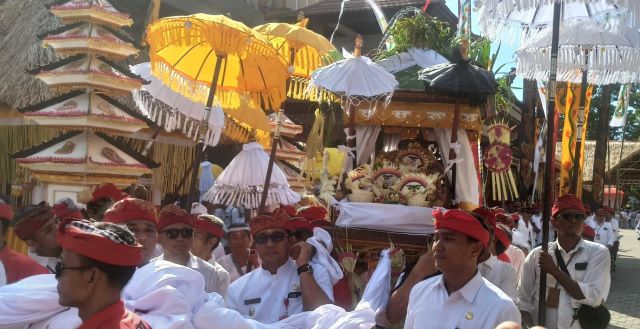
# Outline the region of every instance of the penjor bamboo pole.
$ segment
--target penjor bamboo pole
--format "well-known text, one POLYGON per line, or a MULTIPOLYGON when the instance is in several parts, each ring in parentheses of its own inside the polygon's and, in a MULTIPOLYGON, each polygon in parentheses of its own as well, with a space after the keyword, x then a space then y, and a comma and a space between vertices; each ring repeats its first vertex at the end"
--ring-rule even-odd
POLYGON ((588 71, 587 67, 588 61, 588 50, 585 50, 584 57, 584 67, 582 71, 581 96, 579 106, 579 113, 577 127, 576 146, 575 146, 570 190, 572 194, 578 195, 578 183, 580 179, 580 175, 582 172, 580 164, 582 144, 582 133, 585 122, 585 112, 586 96, 588 87, 588 83, 587 79, 588 75, 588 71))

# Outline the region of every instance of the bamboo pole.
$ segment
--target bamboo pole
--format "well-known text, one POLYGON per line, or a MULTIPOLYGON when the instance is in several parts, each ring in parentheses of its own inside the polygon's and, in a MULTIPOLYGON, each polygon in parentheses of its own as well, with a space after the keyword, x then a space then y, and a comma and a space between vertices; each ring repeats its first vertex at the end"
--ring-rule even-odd
MULTIPOLYGON (((544 176, 545 180, 544 187, 543 209, 542 218, 542 252, 548 253, 549 231, 549 223, 551 212, 551 208, 554 201, 554 192, 555 179, 554 175, 555 155, 555 143, 553 139, 555 127, 554 126, 556 85, 557 65, 559 39, 561 4, 559 0, 554 1, 553 14, 552 37, 551 47, 550 70, 549 75, 547 104, 547 141, 545 159, 545 171, 544 176)), ((540 269, 538 316, 538 324, 544 326, 546 321, 545 317, 546 309, 546 275, 545 271, 540 269)))
POLYGON ((189 213, 192 202, 196 199, 196 185, 199 165, 202 161, 204 153, 204 137, 206 132, 211 111, 220 74, 222 61, 226 55, 217 55, 212 81, 203 117, 200 122, 199 135, 198 142, 195 147, 195 159, 191 170, 191 178, 189 186, 187 201, 183 208, 189 213))

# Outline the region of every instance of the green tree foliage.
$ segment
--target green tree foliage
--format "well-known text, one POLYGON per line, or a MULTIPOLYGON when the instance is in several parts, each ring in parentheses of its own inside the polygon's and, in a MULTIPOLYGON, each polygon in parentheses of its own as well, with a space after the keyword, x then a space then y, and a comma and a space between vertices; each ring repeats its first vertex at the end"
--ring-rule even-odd
MULTIPOLYGON (((601 86, 596 88, 592 98, 587 130, 587 140, 595 140, 600 133, 598 126, 602 110, 605 106, 609 106, 609 113, 606 119, 609 123, 614 114, 615 106, 618 99, 619 85, 610 86, 611 92, 611 103, 605 105, 604 94, 604 87, 601 86)), ((627 124, 625 130, 625 140, 636 140, 640 139, 640 111, 633 109, 640 109, 640 86, 635 84, 632 88, 629 102, 630 108, 627 117, 627 124)), ((622 128, 609 128, 609 140, 622 140, 622 128)))

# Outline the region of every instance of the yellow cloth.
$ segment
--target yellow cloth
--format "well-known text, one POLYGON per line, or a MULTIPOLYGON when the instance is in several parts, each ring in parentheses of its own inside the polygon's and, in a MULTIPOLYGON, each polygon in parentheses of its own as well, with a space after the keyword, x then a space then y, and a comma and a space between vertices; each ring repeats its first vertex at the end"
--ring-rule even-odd
POLYGON ((188 16, 178 16, 163 18, 149 25, 147 29, 147 42, 150 47, 150 56, 153 75, 164 82, 169 87, 196 102, 206 103, 213 78, 216 63, 220 60, 221 67, 219 79, 213 84, 216 88, 215 96, 223 108, 236 109, 241 106, 241 98, 245 95, 251 98, 251 108, 264 108, 278 110, 285 97, 285 83, 289 76, 285 61, 263 36, 241 23, 222 15, 195 14, 188 16))
POLYGON ((584 157, 584 152, 589 112, 589 108, 592 94, 592 86, 587 87, 584 115, 584 124, 582 132, 582 140, 580 152, 580 161, 578 165, 574 164, 574 160, 577 138, 577 125, 579 114, 579 107, 581 92, 581 85, 568 82, 566 90, 565 115, 562 140, 562 150, 560 180, 560 187, 559 196, 565 195, 571 193, 572 175, 572 170, 578 170, 578 181, 576 193, 577 198, 581 198, 582 193, 584 157))

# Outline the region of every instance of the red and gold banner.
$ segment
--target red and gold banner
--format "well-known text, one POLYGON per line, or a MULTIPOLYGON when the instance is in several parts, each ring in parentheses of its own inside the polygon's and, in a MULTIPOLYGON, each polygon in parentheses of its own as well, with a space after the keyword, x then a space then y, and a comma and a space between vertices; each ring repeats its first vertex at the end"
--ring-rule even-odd
POLYGON ((578 118, 580 114, 580 101, 581 85, 577 84, 567 83, 566 94, 564 125, 562 140, 562 151, 559 196, 571 193, 571 179, 574 175, 574 171, 578 169, 578 183, 576 192, 576 196, 581 198, 582 193, 584 154, 585 143, 590 103, 592 94, 592 86, 587 87, 584 111, 584 125, 582 130, 580 154, 580 159, 578 164, 574 164, 576 148, 576 143, 578 138, 577 131, 578 118))

